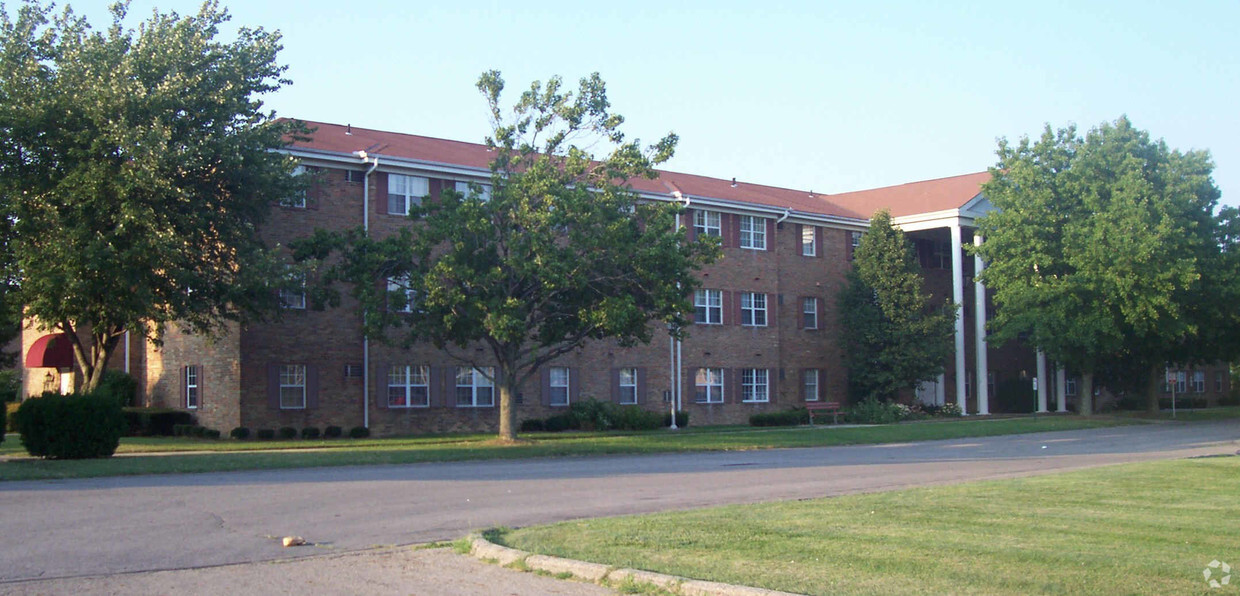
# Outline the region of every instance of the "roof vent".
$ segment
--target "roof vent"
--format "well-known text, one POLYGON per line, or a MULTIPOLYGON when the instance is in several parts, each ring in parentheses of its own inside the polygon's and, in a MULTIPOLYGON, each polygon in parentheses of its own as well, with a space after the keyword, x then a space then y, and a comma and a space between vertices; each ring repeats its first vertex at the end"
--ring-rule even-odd
POLYGON ((731 181, 731 186, 732 188, 736 188, 738 185, 735 177, 733 177, 731 181))
POLYGON ((346 126, 346 130, 345 134, 351 136, 352 134, 351 128, 351 124, 347 124, 346 126))

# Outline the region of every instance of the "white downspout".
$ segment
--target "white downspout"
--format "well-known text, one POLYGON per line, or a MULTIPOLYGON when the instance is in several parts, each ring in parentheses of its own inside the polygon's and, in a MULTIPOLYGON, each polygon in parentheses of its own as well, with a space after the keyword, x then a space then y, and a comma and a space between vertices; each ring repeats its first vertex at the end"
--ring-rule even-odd
POLYGON ((777 219, 777 224, 782 223, 790 216, 792 210, 790 207, 785 210, 784 214, 777 219))
POLYGON ((130 336, 130 333, 127 329, 124 334, 124 340, 125 344, 124 353, 124 372, 127 374, 131 374, 130 336))
MULTIPOLYGON (((675 415, 683 406, 683 385, 683 342, 677 338, 675 343, 676 347, 675 360, 675 390, 673 394, 673 426, 675 423, 675 415)), ((681 202, 684 208, 688 208, 691 202, 690 197, 674 190, 673 195, 677 200, 681 202)), ((677 215, 677 232, 682 225, 679 215, 677 215)), ((692 222, 684 222, 684 226, 692 225, 692 222)))
MULTIPOLYGON (((363 194, 363 223, 364 235, 368 236, 369 230, 369 182, 371 175, 378 167, 379 161, 377 156, 373 158, 373 162, 369 162, 366 151, 358 151, 354 153, 365 163, 372 163, 364 175, 363 194)), ((363 335, 363 426, 369 428, 369 393, 370 386, 369 381, 370 377, 369 354, 369 339, 367 335, 363 335)))

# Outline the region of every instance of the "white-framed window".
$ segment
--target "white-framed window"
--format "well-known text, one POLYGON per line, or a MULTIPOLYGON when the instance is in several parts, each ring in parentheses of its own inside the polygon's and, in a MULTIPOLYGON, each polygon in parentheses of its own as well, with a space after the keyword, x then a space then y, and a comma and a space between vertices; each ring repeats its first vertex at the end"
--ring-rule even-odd
POLYGON ((770 398, 769 393, 769 371, 766 369, 743 369, 741 382, 742 388, 742 401, 747 402, 758 403, 765 402, 769 402, 770 398))
POLYGON ((410 313, 413 311, 413 305, 415 301, 415 292, 410 286, 409 277, 406 275, 393 278, 387 278, 386 283, 388 295, 389 310, 393 312, 410 313))
POLYGON ((1077 395, 1077 382, 1075 377, 1070 377, 1065 380, 1065 394, 1069 396, 1073 396, 1077 395))
POLYGON ((695 375, 695 403, 723 403, 724 383, 724 371, 720 368, 699 368, 695 375))
POLYGON ((279 369, 279 409, 306 409, 306 365, 281 365, 279 369))
POLYGON ((696 235, 702 235, 720 237, 722 236, 721 215, 719 212, 704 210, 698 210, 694 212, 694 230, 696 235))
POLYGON ((744 326, 767 326, 767 296, 763 293, 745 292, 741 294, 741 324, 744 326))
POLYGON ((996 395, 996 374, 993 370, 987 373, 987 385, 988 395, 992 396, 996 395))
POLYGON ((551 367, 549 373, 549 381, 550 397, 549 402, 551 406, 566 406, 570 405, 570 369, 566 367, 551 367))
MULTIPOLYGON (((462 194, 463 197, 468 198, 474 195, 470 187, 470 183, 466 181, 456 181, 454 185, 456 191, 462 194)), ((486 202, 490 200, 492 192, 492 185, 484 183, 479 183, 480 193, 476 195, 482 202, 486 202)))
POLYGON ((421 204, 423 198, 429 194, 429 180, 424 177, 395 174, 388 174, 388 213, 396 215, 408 215, 411 206, 421 204))
POLYGON ((695 291, 694 303, 695 307, 695 317, 694 322, 697 324, 710 324, 715 325, 722 324, 722 291, 718 290, 700 289, 695 291))
POLYGON ((811 257, 816 256, 817 251, 816 240, 816 226, 804 225, 801 229, 801 255, 811 257))
POLYGON ((185 366, 185 392, 186 400, 185 407, 188 409, 198 409, 200 401, 200 392, 199 367, 195 365, 185 366))
POLYGON ((739 217, 739 246, 743 248, 757 250, 766 250, 766 219, 754 216, 747 216, 743 215, 739 217))
POLYGON ((286 309, 306 309, 305 277, 304 274, 293 274, 289 278, 293 286, 279 289, 279 299, 282 307, 286 309))
POLYGON ((1204 371, 1193 371, 1193 389, 1195 393, 1204 393, 1206 384, 1204 371))
POLYGON ((494 384, 492 380, 494 373, 492 367, 478 368, 458 367, 456 373, 456 407, 494 407, 494 384))
POLYGON ((430 407, 430 370, 428 366, 395 365, 389 369, 388 380, 388 408, 405 408, 430 407))
POLYGON ((850 247, 854 250, 858 248, 861 242, 862 236, 862 232, 854 231, 850 233, 850 247))
POLYGON ((820 380, 819 376, 820 372, 818 369, 805 369, 803 375, 803 388, 806 401, 818 401, 820 398, 820 380))
POLYGON ((1176 371, 1176 393, 1183 393, 1187 392, 1187 371, 1176 371))
MULTIPOLYGON (((284 206, 290 208, 303 209, 307 208, 308 189, 302 189, 295 191, 294 195, 285 201, 284 206)), ((299 177, 305 175, 309 169, 302 165, 296 165, 293 171, 293 177, 299 177)))
POLYGON ((803 329, 818 329, 818 306, 819 300, 815 297, 806 297, 802 299, 803 329))
POLYGON ((638 372, 636 368, 621 368, 618 375, 619 387, 619 404, 632 405, 638 403, 638 372))
POLYGON ((1215 378, 1215 393, 1222 393, 1224 386, 1224 379, 1223 372, 1219 371, 1216 371, 1215 378))

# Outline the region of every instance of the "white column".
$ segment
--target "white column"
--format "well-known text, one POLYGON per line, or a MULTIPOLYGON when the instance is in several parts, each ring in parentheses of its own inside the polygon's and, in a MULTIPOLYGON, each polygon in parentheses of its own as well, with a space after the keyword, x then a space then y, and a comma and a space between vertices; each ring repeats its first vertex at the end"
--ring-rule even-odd
POLYGON ((941 374, 937 377, 936 384, 935 404, 940 406, 945 405, 945 374, 941 374))
POLYGON ((1047 388, 1049 380, 1047 374, 1047 363, 1045 354, 1042 350, 1038 350, 1036 355, 1037 395, 1037 413, 1043 413, 1047 412, 1047 388))
POLYGON ((963 306, 962 231, 958 223, 950 227, 951 242, 953 301, 956 305, 955 332, 955 382, 957 402, 966 416, 968 411, 965 395, 965 376, 966 372, 965 351, 965 324, 963 318, 963 306))
POLYGON ((1056 373, 1057 412, 1067 412, 1066 403, 1066 372, 1064 368, 1057 366, 1056 373))
MULTIPOLYGON (((980 415, 989 415, 988 356, 985 325, 986 321, 986 311, 985 286, 976 278, 985 268, 981 258, 975 255, 974 259, 975 269, 974 283, 975 297, 975 346, 978 389, 977 395, 978 411, 980 415)), ((980 234, 975 233, 973 240, 975 246, 980 246, 983 240, 980 234)))

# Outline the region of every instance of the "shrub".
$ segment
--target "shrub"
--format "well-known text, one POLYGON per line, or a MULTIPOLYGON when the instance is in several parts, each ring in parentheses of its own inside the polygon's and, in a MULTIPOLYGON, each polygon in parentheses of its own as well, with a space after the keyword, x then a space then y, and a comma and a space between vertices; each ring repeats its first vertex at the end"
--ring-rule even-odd
POLYGON ((251 430, 246 427, 236 427, 230 431, 229 436, 232 438, 240 440, 244 440, 249 438, 251 434, 251 430))
POLYGON ((801 408, 787 410, 757 413, 750 416, 749 420, 750 426, 760 427, 783 426, 793 426, 807 424, 809 423, 809 415, 808 410, 801 408))
POLYGON ((349 433, 349 437, 355 439, 366 438, 370 436, 370 430, 366 427, 362 426, 358 426, 350 429, 349 433))
POLYGON ((192 436, 199 438, 204 438, 208 436, 208 431, 211 430, 206 427, 198 425, 196 425, 190 428, 192 436))
POLYGON ((602 431, 614 429, 618 406, 610 402, 604 402, 593 399, 587 399, 570 404, 569 414, 576 419, 576 428, 589 431, 602 431))
MULTIPOLYGON (((8 417, 7 406, 4 411, 0 415, 0 428, 7 428, 8 417)), ((0 431, 0 444, 3 444, 5 431, 0 431)))
POLYGON ((183 410, 156 408, 123 408, 122 412, 126 423, 126 436, 177 436, 174 429, 178 425, 184 425, 193 426, 196 422, 193 414, 183 410))
POLYGON ((939 407, 937 412, 935 415, 942 417, 962 417, 963 413, 959 405, 955 403, 948 403, 939 407))
MULTIPOLYGON (((677 410, 675 415, 676 417, 676 423, 678 428, 683 428, 689 426, 689 414, 687 411, 677 410)), ((667 427, 671 427, 672 418, 671 413, 664 413, 662 426, 667 427)))
POLYGON ((636 406, 623 406, 616 409, 614 424, 614 428, 620 430, 630 430, 634 431, 653 430, 661 427, 665 416, 663 413, 646 411, 636 406))
POLYGON ((257 439, 262 440, 270 440, 274 439, 275 435, 275 430, 267 428, 257 430, 256 435, 257 439))
POLYGON ((138 386, 137 380, 129 374, 122 371, 109 369, 104 372, 94 393, 99 397, 109 396, 117 400, 121 407, 130 407, 135 405, 138 386))
POLYGON ((177 437, 188 436, 191 434, 190 429, 194 426, 190 424, 175 424, 173 426, 172 435, 177 437))
POLYGON ((580 429, 578 419, 569 412, 548 417, 544 422, 544 427, 547 432, 560 432, 568 430, 576 430, 580 429))
POLYGON ((339 426, 332 425, 326 427, 323 434, 324 438, 340 438, 343 434, 343 429, 339 426))
POLYGON ((519 432, 541 432, 546 430, 544 422, 542 419, 535 418, 531 418, 520 421, 519 432))
POLYGON ((215 429, 205 428, 204 433, 204 438, 213 439, 219 439, 221 436, 221 431, 215 429))
POLYGON ((286 440, 293 439, 297 436, 298 432, 294 427, 287 427, 281 427, 278 431, 278 436, 282 439, 286 440))
POLYGON ((886 403, 871 397, 854 405, 846 414, 846 418, 849 422, 861 424, 890 424, 900 421, 901 411, 897 404, 886 403))
POLYGON ((114 454, 126 424, 119 403, 109 396, 79 395, 61 395, 47 391, 41 396, 24 401, 16 412, 16 420, 22 443, 30 455, 54 459, 77 459, 109 457, 114 454))
POLYGON ((7 417, 7 422, 4 427, 5 432, 17 432, 15 417, 15 413, 20 406, 20 402, 10 402, 4 404, 7 417))
POLYGON ((301 432, 301 437, 304 439, 318 439, 321 433, 320 429, 316 427, 304 427, 301 432))
POLYGON ((5 403, 16 402, 20 400, 21 392, 21 375, 20 371, 12 369, 0 370, 0 401, 5 403))

